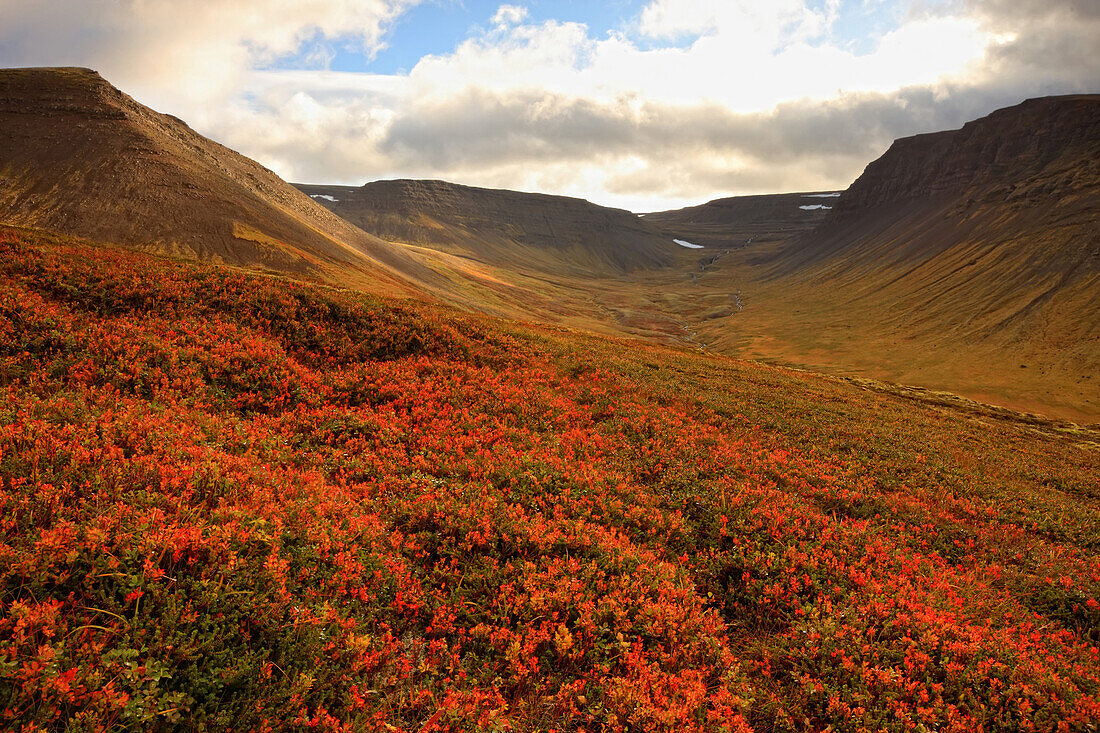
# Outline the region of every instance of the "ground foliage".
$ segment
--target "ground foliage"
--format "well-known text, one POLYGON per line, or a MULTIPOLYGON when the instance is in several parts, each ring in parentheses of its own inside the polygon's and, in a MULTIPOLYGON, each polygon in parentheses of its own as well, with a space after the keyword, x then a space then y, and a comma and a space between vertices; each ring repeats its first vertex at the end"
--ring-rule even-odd
POLYGON ((824 379, 700 354, 490 321, 417 304, 379 301, 314 285, 163 259, 7 228, 0 242, 0 726, 20 730, 156 729, 482 731, 1093 730, 1100 715, 1100 501, 1093 449, 1010 426, 986 425, 824 379))

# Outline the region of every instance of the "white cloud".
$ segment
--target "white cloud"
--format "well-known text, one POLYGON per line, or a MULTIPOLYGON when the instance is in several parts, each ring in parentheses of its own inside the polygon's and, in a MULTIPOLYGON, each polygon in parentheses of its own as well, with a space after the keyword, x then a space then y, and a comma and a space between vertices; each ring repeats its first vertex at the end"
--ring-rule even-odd
POLYGON ((322 47, 306 48, 316 38, 342 39, 370 55, 382 46, 387 25, 420 0, 193 0, 71 0, 67 2, 27 2, 23 0, 0 0, 0 54, 7 65, 82 65, 94 67, 117 84, 146 101, 183 116, 202 106, 244 92, 250 70, 305 49, 309 64, 323 64, 329 53, 322 47))
POLYGON ((493 25, 498 26, 506 26, 519 24, 527 18, 528 12, 527 8, 521 6, 506 4, 502 4, 492 18, 493 25))
POLYGON ((895 89, 910 85, 934 83, 980 62, 995 38, 974 19, 960 16, 918 17, 882 37, 872 54, 859 55, 824 38, 837 12, 832 4, 813 10, 802 0, 703 2, 699 0, 655 0, 640 14, 639 29, 647 37, 676 35, 689 31, 698 35, 687 47, 645 44, 622 33, 594 39, 583 24, 551 22, 498 26, 488 33, 466 40, 451 54, 425 58, 411 71, 410 80, 420 94, 452 93, 472 85, 495 92, 539 88, 553 94, 562 94, 608 102, 628 96, 672 103, 718 102, 736 111, 766 110, 786 100, 805 98, 828 99, 836 96, 838 87, 849 93, 895 89))
POLYGON ((654 38, 674 39, 686 36, 719 36, 726 42, 770 51, 785 41, 800 41, 820 35, 828 26, 835 14, 835 3, 830 3, 820 10, 811 9, 803 0, 771 0, 767 2, 756 2, 752 0, 654 0, 642 11, 639 27, 644 35, 654 38))

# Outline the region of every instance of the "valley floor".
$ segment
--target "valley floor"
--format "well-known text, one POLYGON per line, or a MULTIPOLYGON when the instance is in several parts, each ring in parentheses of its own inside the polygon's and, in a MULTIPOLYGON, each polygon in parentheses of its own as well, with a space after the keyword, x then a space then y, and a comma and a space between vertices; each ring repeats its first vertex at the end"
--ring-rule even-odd
POLYGON ((617 278, 586 279, 544 272, 537 277, 496 270, 493 283, 462 304, 478 303, 483 311, 508 318, 531 319, 611 335, 632 335, 667 344, 680 344, 716 353, 879 383, 880 387, 941 392, 1017 412, 1025 419, 1041 418, 1094 426, 1100 424, 1100 382, 1087 355, 1080 358, 1062 343, 976 344, 953 333, 948 324, 927 326, 921 334, 909 330, 910 314, 896 314, 896 324, 884 320, 890 304, 872 299, 858 307, 815 286, 770 279, 759 261, 768 259, 785 240, 775 239, 723 246, 719 240, 702 250, 682 250, 668 268, 637 272, 617 278))

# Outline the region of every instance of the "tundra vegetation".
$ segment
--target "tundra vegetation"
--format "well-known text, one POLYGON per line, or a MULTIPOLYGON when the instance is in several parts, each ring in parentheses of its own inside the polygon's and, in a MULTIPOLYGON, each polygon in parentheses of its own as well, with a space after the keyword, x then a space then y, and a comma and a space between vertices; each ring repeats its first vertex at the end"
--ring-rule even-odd
POLYGON ((3 228, 0 242, 0 727, 15 730, 193 729, 367 731, 748 731, 1094 730, 1100 715, 1100 491, 1096 445, 1087 437, 972 416, 817 376, 685 350, 497 321, 410 301, 389 301, 303 282, 172 260, 27 230, 3 228))

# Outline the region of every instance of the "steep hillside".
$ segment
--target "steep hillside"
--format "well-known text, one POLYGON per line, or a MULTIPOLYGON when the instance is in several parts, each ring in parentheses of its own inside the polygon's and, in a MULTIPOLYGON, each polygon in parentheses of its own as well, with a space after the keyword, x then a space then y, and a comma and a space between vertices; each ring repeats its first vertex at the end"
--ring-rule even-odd
POLYGON ((1097 242, 1095 223, 1100 206, 1100 94, 1032 99, 964 125, 961 129, 898 139, 882 157, 873 162, 838 200, 820 230, 785 254, 784 271, 838 257, 849 267, 880 262, 917 264, 932 259, 970 240, 981 239, 987 249, 1005 245, 1008 254, 1042 270, 1094 269, 1098 263, 1089 261, 1097 242), (952 237, 943 226, 933 237, 920 237, 918 221, 944 219, 957 231, 952 237), (908 234, 900 242, 897 233, 908 234))
POLYGON ((708 325, 707 337, 738 353, 955 391, 985 400, 1092 422, 1100 416, 1100 300, 1100 95, 1033 99, 967 124, 962 129, 900 139, 838 199, 819 227, 747 262, 735 284, 744 290, 745 313, 708 325))
POLYGON ((348 221, 383 239, 422 245, 511 268, 575 273, 584 275, 619 274, 668 264, 677 246, 629 212, 606 208, 575 198, 470 187, 439 181, 393 180, 368 183, 360 188, 298 184, 299 188, 348 221))
POLYGON ((8 69, 0 73, 0 221, 121 243, 163 253, 285 272, 310 273, 372 289, 409 291, 404 279, 431 278, 431 274, 397 249, 347 224, 258 164, 195 133, 181 120, 149 110, 106 82, 94 70, 70 69, 8 69))
POLYGON ((295 730, 439 733, 569 731, 712 733, 1092 730, 1100 714, 1100 486, 1096 472, 1096 434, 1036 421, 985 419, 824 378, 700 353, 489 320, 444 309, 0 227, 0 729, 27 731, 295 730))

